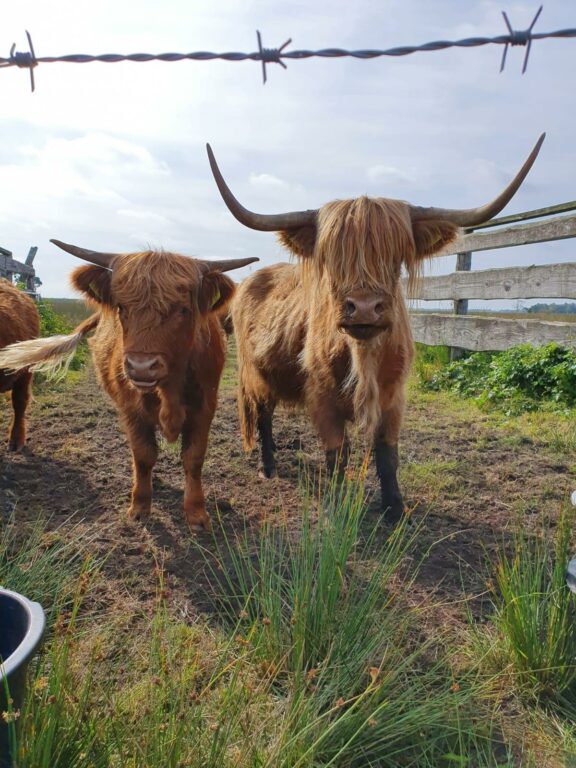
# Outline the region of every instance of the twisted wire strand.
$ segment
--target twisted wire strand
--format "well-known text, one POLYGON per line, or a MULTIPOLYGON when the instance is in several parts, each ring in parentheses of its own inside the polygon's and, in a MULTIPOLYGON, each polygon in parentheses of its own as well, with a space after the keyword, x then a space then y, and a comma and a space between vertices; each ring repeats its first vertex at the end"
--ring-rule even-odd
POLYGON ((8 57, 0 57, 0 68, 16 67, 29 69, 32 91, 34 91, 34 80, 33 69, 40 64, 59 63, 75 63, 83 64, 95 62, 114 63, 129 61, 142 63, 153 61, 172 62, 188 60, 201 61, 221 60, 234 62, 247 60, 260 61, 262 65, 263 83, 267 78, 266 65, 274 62, 286 68, 285 60, 302 60, 312 58, 339 58, 348 57, 363 60, 385 57, 399 57, 421 52, 429 52, 454 48, 471 48, 489 45, 503 45, 504 49, 500 68, 500 72, 504 69, 508 46, 526 46, 522 74, 526 71, 528 59, 533 41, 547 39, 567 39, 576 38, 576 27, 549 32, 532 32, 533 28, 542 10, 541 5, 527 30, 514 30, 504 11, 503 16, 509 33, 493 37, 472 37, 454 41, 438 40, 415 46, 400 46, 383 50, 378 49, 349 50, 342 48, 326 48, 319 50, 284 50, 291 42, 290 38, 279 48, 265 48, 262 43, 261 34, 257 32, 258 50, 250 53, 197 51, 188 53, 171 53, 151 54, 147 53, 90 55, 86 54, 72 54, 60 56, 36 56, 29 32, 26 32, 29 46, 29 52, 16 52, 14 43, 8 57))

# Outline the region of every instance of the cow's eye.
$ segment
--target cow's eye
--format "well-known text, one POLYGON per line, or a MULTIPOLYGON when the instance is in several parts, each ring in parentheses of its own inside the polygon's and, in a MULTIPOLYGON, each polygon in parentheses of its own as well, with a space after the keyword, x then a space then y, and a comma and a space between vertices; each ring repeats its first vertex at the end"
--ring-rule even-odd
POLYGON ((190 311, 188 307, 181 307, 179 311, 179 314, 184 317, 188 316, 190 313, 190 311))

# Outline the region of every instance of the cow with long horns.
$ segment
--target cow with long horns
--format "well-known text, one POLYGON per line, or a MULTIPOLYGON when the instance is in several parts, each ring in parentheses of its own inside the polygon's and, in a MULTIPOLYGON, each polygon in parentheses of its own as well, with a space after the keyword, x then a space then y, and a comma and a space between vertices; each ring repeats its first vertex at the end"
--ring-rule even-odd
MULTIPOLYGON (((34 301, 15 287, 12 283, 0 278, 0 348, 19 341, 28 340, 38 336, 40 323, 38 312, 34 301)), ((0 393, 11 391, 13 414, 8 435, 8 451, 18 451, 24 446, 26 439, 26 412, 31 393, 32 373, 26 369, 16 372, 11 372, 3 369, 0 364, 0 393)))
POLYGON ((226 184, 208 144, 207 148, 212 171, 220 192, 230 211, 242 224, 259 231, 278 231, 280 243, 299 258, 296 264, 281 264, 259 270, 242 283, 232 304, 232 317, 237 340, 239 368, 239 413, 245 449, 254 448, 256 429, 261 442, 261 474, 270 478, 276 471, 271 419, 278 402, 305 405, 322 442, 330 472, 343 471, 349 451, 345 430, 347 421, 355 421, 372 445, 381 489, 381 506, 390 521, 396 521, 403 512, 403 502, 397 479, 398 441, 404 406, 404 388, 413 356, 413 339, 400 281, 401 270, 405 268, 410 283, 417 279, 424 259, 437 253, 455 238, 459 227, 471 227, 487 221, 503 209, 520 186, 541 148, 543 134, 517 175, 497 198, 480 208, 464 210, 418 207, 399 200, 365 197, 328 203, 319 209, 272 215, 253 213, 240 204, 226 184))
POLYGON ((126 254, 100 253, 52 240, 58 247, 91 263, 75 270, 71 277, 72 284, 97 311, 67 336, 54 337, 13 345, 0 352, 0 368, 18 369, 62 362, 89 331, 96 329, 90 343, 93 359, 100 383, 114 402, 131 448, 133 461, 133 485, 129 516, 139 518, 150 514, 152 493, 152 471, 157 459, 156 430, 172 443, 182 436, 182 462, 185 474, 184 519, 192 529, 209 527, 201 476, 211 422, 216 408, 218 386, 225 358, 225 336, 219 320, 234 292, 235 283, 222 273, 258 261, 254 258, 207 262, 161 251, 126 254))

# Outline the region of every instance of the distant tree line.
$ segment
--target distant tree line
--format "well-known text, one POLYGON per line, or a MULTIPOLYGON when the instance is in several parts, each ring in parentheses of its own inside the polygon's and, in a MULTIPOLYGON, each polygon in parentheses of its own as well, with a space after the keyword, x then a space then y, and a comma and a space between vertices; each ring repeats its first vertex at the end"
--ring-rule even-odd
POLYGON ((572 314, 576 313, 576 303, 572 302, 567 302, 562 304, 550 303, 538 303, 529 307, 526 311, 530 313, 568 314, 572 314))

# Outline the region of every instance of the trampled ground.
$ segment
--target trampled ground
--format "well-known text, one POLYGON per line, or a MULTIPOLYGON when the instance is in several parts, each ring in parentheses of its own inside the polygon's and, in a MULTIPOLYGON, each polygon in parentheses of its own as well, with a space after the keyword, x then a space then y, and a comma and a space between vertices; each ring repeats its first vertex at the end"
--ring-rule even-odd
MULTIPOLYGON (((566 502, 575 480, 576 458, 570 424, 553 416, 512 418, 482 413, 472 405, 441 394, 423 395, 412 389, 401 444, 401 485, 415 524, 424 520, 415 558, 425 557, 414 590, 414 601, 443 606, 432 614, 437 622, 458 621, 464 614, 464 594, 475 612, 481 609, 487 574, 485 556, 501 543, 509 526, 520 521, 524 527, 541 523, 543 513, 553 519, 566 502)), ((156 468, 153 515, 146 524, 129 522, 125 516, 130 490, 130 464, 127 444, 119 429, 113 407, 99 389, 90 366, 65 384, 39 386, 29 414, 29 441, 24 451, 16 456, 7 453, 4 440, 0 446, 0 513, 5 518, 13 512, 19 522, 49 516, 52 528, 74 517, 83 526, 99 526, 93 549, 109 556, 104 567, 109 587, 108 599, 142 604, 151 599, 157 586, 156 562, 164 561, 172 608, 180 615, 190 615, 207 608, 202 560, 189 544, 191 535, 183 523, 180 509, 183 480, 177 449, 165 445, 156 468)), ((226 528, 233 530, 247 524, 257 533, 258 522, 266 515, 296 515, 301 495, 298 482, 304 465, 313 470, 323 466, 323 454, 304 414, 278 411, 275 423, 280 478, 267 482, 256 475, 257 456, 246 457, 241 449, 235 402, 233 364, 224 379, 204 474, 209 512, 215 517, 218 507, 226 528)), ((368 517, 371 524, 379 523, 377 481, 372 467, 367 480, 367 492, 373 496, 368 517)), ((0 422, 6 426, 10 408, 7 400, 0 402, 0 422)), ((199 534, 208 549, 212 543, 210 534, 199 534)), ((389 536, 389 528, 382 524, 382 536, 389 536)))

